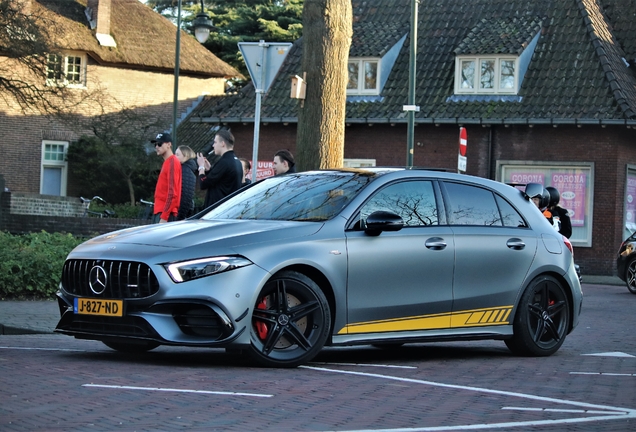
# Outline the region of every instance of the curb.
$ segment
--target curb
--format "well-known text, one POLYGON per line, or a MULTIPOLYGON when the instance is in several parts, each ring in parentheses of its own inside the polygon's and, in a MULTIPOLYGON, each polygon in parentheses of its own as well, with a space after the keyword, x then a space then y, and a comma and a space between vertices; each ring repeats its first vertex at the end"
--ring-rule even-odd
POLYGON ((16 327, 0 324, 0 335, 17 335, 40 334, 49 334, 54 332, 48 331, 32 329, 16 327))

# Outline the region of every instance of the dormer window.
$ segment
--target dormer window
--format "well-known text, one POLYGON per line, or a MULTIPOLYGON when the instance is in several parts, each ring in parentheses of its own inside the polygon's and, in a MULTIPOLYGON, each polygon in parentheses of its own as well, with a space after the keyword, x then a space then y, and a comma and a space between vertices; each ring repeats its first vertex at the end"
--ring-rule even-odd
POLYGON ((519 79, 518 74, 519 67, 518 66, 519 59, 515 57, 489 56, 475 57, 462 57, 456 57, 455 94, 516 94, 517 92, 519 79))
POLYGON ((380 60, 378 59, 366 58, 368 59, 360 58, 350 58, 348 62, 348 68, 349 78, 347 86, 347 94, 351 95, 364 94, 378 95, 380 88, 380 60))
POLYGON ((456 55, 455 64, 455 75, 454 96, 461 95, 460 99, 465 100, 475 97, 481 100, 486 96, 500 100, 519 95, 526 72, 541 34, 542 20, 529 16, 493 19, 484 19, 472 28, 454 51, 456 55))
POLYGON ((86 67, 86 57, 82 54, 49 54, 47 60, 47 84, 52 85, 64 85, 74 87, 84 87, 86 75, 85 71, 86 67))

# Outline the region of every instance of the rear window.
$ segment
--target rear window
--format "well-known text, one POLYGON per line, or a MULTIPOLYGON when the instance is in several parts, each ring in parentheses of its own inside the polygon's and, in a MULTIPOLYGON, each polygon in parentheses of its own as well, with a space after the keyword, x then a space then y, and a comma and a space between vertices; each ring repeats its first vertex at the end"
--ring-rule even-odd
POLYGON ((448 202, 447 209, 449 224, 454 225, 502 226, 511 227, 525 227, 526 225, 522 217, 506 200, 489 190, 476 186, 450 182, 445 182, 444 185, 448 202))

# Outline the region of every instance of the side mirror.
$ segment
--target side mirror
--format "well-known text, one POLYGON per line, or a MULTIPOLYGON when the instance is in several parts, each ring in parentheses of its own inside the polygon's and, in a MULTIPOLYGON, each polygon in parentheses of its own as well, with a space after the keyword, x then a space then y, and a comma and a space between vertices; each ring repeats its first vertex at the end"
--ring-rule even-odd
POLYGON ((372 236, 376 236, 385 231, 398 231, 402 229, 404 225, 403 219, 398 215, 392 212, 386 211, 376 211, 369 215, 366 221, 365 233, 372 236))

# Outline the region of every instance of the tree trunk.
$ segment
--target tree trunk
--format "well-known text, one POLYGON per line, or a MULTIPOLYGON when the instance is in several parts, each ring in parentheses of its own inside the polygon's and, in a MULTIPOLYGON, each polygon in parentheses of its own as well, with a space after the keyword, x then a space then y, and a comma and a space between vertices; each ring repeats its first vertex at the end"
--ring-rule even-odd
POLYGON ((303 44, 302 69, 306 74, 306 98, 299 109, 298 121, 296 162, 299 170, 303 170, 343 167, 346 94, 346 89, 348 78, 347 64, 352 34, 352 9, 351 0, 305 0, 303 10, 303 44))
POLYGON ((130 199, 130 202, 133 207, 135 206, 135 195, 134 186, 132 182, 131 175, 127 175, 129 176, 126 176, 126 181, 128 186, 130 199))

